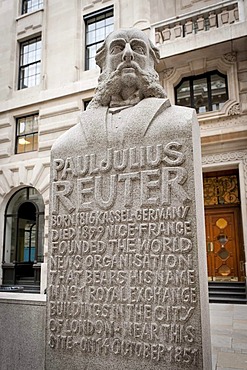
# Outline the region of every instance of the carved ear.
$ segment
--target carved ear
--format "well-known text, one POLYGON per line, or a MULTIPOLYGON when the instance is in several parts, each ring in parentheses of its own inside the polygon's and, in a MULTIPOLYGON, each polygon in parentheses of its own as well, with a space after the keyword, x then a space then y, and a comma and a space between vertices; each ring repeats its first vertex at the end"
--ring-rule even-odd
POLYGON ((159 50, 152 42, 153 41, 149 40, 150 48, 150 53, 156 65, 157 64, 158 64, 160 59, 160 55, 159 50))
POLYGON ((95 59, 97 65, 99 66, 101 70, 104 69, 105 64, 106 52, 106 42, 104 41, 103 45, 97 49, 95 59))

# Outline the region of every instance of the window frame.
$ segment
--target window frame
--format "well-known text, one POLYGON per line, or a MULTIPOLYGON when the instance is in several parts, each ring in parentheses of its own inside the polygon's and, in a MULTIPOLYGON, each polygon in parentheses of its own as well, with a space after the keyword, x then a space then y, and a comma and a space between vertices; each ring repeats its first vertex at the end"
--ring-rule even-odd
MULTIPOLYGON (((114 30, 114 7, 113 5, 106 8, 101 9, 92 13, 88 14, 83 17, 84 23, 85 36, 84 40, 85 44, 85 59, 84 68, 85 70, 89 70, 91 69, 89 63, 88 51, 91 46, 96 45, 101 44, 104 42, 105 38, 104 38, 100 40, 96 40, 95 42, 87 43, 88 26, 88 22, 94 18, 96 18, 105 14, 104 20, 113 17, 113 21, 112 25, 114 30), (112 14, 112 15, 108 17, 105 15, 109 12, 113 13, 112 14)), ((94 20, 96 21, 91 23, 97 23, 97 19, 94 20)), ((99 46, 97 48, 101 46, 99 45, 99 46)))
POLYGON ((33 65, 37 65, 40 64, 40 72, 34 75, 35 76, 41 75, 41 63, 42 43, 42 39, 41 34, 38 35, 34 36, 23 41, 19 41, 19 58, 18 77, 18 90, 21 90, 32 87, 37 86, 40 84, 40 77, 39 79, 39 83, 36 84, 32 86, 22 86, 24 79, 21 75, 22 73, 22 69, 24 72, 26 68, 28 68, 33 65), (22 64, 22 57, 24 54, 23 49, 25 45, 30 45, 38 42, 41 41, 41 46, 40 59, 36 59, 35 61, 30 63, 22 64))
MULTIPOLYGON (((18 209, 25 203, 31 203, 35 206, 36 210, 36 227, 37 225, 36 232, 37 241, 36 248, 37 248, 36 253, 36 260, 39 260, 39 262, 43 262, 43 245, 45 218, 44 220, 45 211, 45 207, 42 195, 36 190, 38 189, 28 186, 20 189, 13 193, 5 207, 4 220, 3 250, 2 261, 4 263, 6 262, 5 258, 5 254, 7 245, 7 220, 10 218, 14 220, 14 226, 17 227, 18 209), (19 192, 23 193, 24 198, 19 204, 17 209, 13 211, 9 211, 9 207, 13 198, 17 195, 21 193, 19 192), (35 195, 37 199, 33 200, 33 197, 30 190, 35 191, 35 195), (39 205, 38 200, 40 203, 39 205)), ((18 247, 17 240, 13 246, 14 256, 14 260, 18 259, 17 258, 17 249, 18 247)), ((10 254, 11 257, 11 251, 10 254)))
POLYGON ((178 103, 178 97, 177 92, 179 88, 183 83, 187 81, 189 82, 191 107, 195 109, 195 105, 194 103, 195 97, 193 91, 193 86, 194 88, 193 82, 201 79, 205 77, 207 85, 208 103, 208 111, 200 113, 199 112, 196 114, 202 114, 210 112, 216 112, 220 110, 213 110, 212 108, 213 104, 212 99, 212 93, 211 76, 216 74, 222 78, 223 78, 225 82, 226 92, 226 96, 227 98, 225 102, 229 100, 228 75, 221 73, 219 70, 215 69, 202 74, 192 76, 184 77, 181 80, 174 88, 175 102, 176 105, 180 105, 178 103))
POLYGON ((20 154, 33 152, 38 151, 38 128, 37 126, 37 131, 33 131, 27 134, 18 134, 18 124, 20 121, 21 120, 25 118, 26 119, 30 117, 35 117, 39 118, 39 113, 31 113, 33 114, 23 115, 25 116, 16 117, 16 124, 15 141, 15 154, 20 154), (27 136, 31 136, 31 134, 33 139, 36 134, 37 136, 37 149, 34 149, 26 151, 20 152, 17 151, 18 147, 18 139, 22 137, 25 139, 27 136))
POLYGON ((23 0, 21 2, 21 15, 32 13, 32 12, 37 11, 43 8, 44 4, 44 0, 37 0, 38 2, 38 7, 37 9, 33 9, 33 5, 31 5, 31 10, 28 11, 28 2, 30 1, 32 3, 33 0, 23 0))

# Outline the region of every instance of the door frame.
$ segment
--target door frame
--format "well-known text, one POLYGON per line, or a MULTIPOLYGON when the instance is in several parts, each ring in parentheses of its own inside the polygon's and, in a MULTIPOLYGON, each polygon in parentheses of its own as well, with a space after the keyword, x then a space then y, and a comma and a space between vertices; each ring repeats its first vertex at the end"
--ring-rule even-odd
MULTIPOLYGON (((241 209, 240 205, 233 204, 231 205, 205 206, 204 208, 205 212, 205 229, 206 227, 206 215, 215 215, 223 213, 222 214, 222 218, 224 214, 230 213, 234 213, 235 233, 236 231, 235 237, 234 235, 235 240, 236 252, 236 271, 238 279, 238 281, 243 281, 243 280, 245 276, 245 272, 244 270, 241 274, 241 268, 240 264, 241 260, 241 253, 242 253, 243 257, 242 261, 245 262, 244 257, 243 234, 242 230, 241 209), (241 252, 241 248, 242 248, 242 252, 241 252)), ((206 242, 206 252, 208 252, 207 249, 207 241, 206 242)), ((226 278, 226 281, 231 281, 231 279, 227 280, 226 278)), ((207 235, 206 234, 206 239, 207 239, 207 235)), ((208 274, 208 278, 210 277, 208 274)))
MULTIPOLYGON (((223 175, 226 170, 237 170, 239 179, 240 205, 240 212, 242 223, 243 249, 244 247, 244 261, 245 273, 246 287, 247 285, 247 227, 243 227, 243 225, 247 225, 247 188, 246 184, 247 172, 247 152, 241 151, 236 151, 232 150, 234 151, 215 155, 215 152, 210 152, 203 154, 202 159, 202 170, 204 175, 208 172, 222 172, 223 175)), ((204 211, 206 208, 204 205, 204 211)))

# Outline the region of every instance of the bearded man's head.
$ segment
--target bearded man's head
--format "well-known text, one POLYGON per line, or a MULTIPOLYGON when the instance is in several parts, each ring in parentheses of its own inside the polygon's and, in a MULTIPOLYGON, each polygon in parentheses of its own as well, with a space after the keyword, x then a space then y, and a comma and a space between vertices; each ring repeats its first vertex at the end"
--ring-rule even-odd
POLYGON ((98 50, 96 54, 96 62, 101 70, 98 86, 94 97, 88 107, 88 109, 100 106, 114 106, 135 105, 141 100, 148 97, 165 98, 166 94, 159 82, 158 74, 154 68, 159 59, 159 51, 148 38, 144 32, 134 28, 132 29, 124 29, 113 32, 108 36, 103 44, 98 50))

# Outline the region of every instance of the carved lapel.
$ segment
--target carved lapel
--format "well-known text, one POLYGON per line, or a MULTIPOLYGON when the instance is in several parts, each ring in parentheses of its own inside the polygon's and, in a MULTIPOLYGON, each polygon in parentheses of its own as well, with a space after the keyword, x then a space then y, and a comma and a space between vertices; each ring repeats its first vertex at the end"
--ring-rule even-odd
POLYGON ((105 143, 105 147, 107 142, 106 118, 108 107, 99 107, 99 108, 86 111, 82 113, 81 118, 81 126, 88 146, 90 146, 96 143, 105 143))

